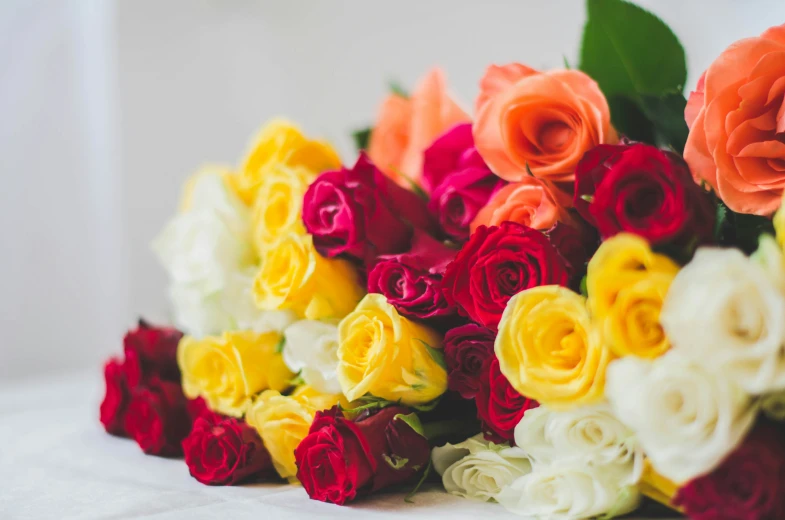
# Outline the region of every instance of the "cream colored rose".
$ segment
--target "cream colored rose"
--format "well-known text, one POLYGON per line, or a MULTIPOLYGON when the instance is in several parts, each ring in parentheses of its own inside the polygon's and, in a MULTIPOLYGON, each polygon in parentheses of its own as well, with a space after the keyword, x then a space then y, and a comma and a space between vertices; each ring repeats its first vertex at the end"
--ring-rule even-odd
POLYGON ((629 357, 614 360, 608 367, 606 378, 606 394, 616 416, 635 432, 642 448, 658 473, 678 483, 682 483, 711 471, 742 441, 755 419, 757 408, 747 394, 724 373, 711 370, 676 351, 671 351, 652 361, 629 357))
POLYGON ((672 283, 661 312, 661 321, 674 348, 714 372, 722 371, 742 388, 753 395, 785 388, 785 295, 779 289, 777 283, 758 262, 753 261, 738 250, 732 249, 700 248, 691 262, 681 270, 672 283))
POLYGON ((643 452, 638 446, 633 432, 613 415, 610 405, 604 404, 580 407, 565 411, 553 411, 544 406, 528 410, 515 429, 515 444, 525 451, 536 465, 549 465, 559 463, 594 466, 609 471, 618 471, 621 484, 628 485, 635 484, 640 478, 643 468, 643 452))
POLYGON ((455 445, 449 444, 432 449, 433 468, 442 476, 443 485, 448 493, 464 497, 485 501, 491 500, 516 479, 531 472, 531 464, 526 453, 519 448, 503 444, 497 445, 484 440, 483 435, 479 434, 455 445))
POLYGON ((300 320, 287 327, 284 332, 285 342, 283 353, 284 360, 289 368, 295 373, 299 372, 304 382, 320 392, 332 394, 341 394, 341 388, 337 378, 338 354, 338 329, 336 324, 311 320, 300 320))

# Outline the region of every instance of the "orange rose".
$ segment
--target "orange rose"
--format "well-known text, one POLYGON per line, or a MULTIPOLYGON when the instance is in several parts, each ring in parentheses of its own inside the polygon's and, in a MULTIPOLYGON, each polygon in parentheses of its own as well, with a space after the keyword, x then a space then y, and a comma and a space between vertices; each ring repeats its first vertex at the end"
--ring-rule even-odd
POLYGON ((760 37, 741 40, 728 47, 710 66, 699 81, 696 91, 691 94, 685 110, 685 118, 691 130, 683 153, 697 183, 705 180, 721 198, 733 211, 769 216, 778 208, 785 186, 785 81, 785 25, 768 29, 760 37))
POLYGON ((570 224, 573 220, 564 207, 571 202, 568 196, 556 189, 548 182, 531 176, 523 177, 519 182, 510 184, 498 191, 480 211, 471 224, 472 233, 479 225, 494 226, 506 221, 516 222, 538 230, 549 230, 558 222, 570 224))
POLYGON ((578 70, 560 70, 540 72, 520 64, 510 64, 503 66, 490 65, 481 81, 473 132, 476 147, 494 173, 508 181, 519 182, 528 175, 527 167, 534 176, 556 182, 568 182, 574 180, 574 168, 585 152, 599 144, 617 142, 617 135, 610 122, 610 111, 606 100, 595 81, 578 70))
POLYGON ((382 103, 376 124, 372 131, 368 147, 368 154, 373 163, 399 184, 405 187, 410 187, 407 178, 419 185, 422 172, 422 158, 424 150, 431 144, 434 139, 457 124, 469 121, 469 116, 447 95, 445 79, 441 69, 435 68, 428 72, 408 99, 396 94, 390 94, 382 103))

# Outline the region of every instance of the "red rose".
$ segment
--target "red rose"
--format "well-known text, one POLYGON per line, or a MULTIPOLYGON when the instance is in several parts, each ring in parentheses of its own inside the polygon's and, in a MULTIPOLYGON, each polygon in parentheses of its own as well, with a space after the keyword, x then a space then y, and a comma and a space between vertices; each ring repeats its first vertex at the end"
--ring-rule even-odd
POLYGON ((114 435, 122 436, 126 436, 125 426, 124 425, 126 410, 130 399, 129 390, 125 372, 122 363, 117 358, 111 358, 106 363, 104 369, 106 392, 103 400, 100 406, 100 420, 107 432, 114 435))
POLYGON ((450 330, 446 333, 444 340, 444 351, 448 372, 448 388, 457 392, 465 399, 473 399, 480 387, 482 377, 487 373, 489 361, 494 358, 494 347, 495 335, 491 330, 473 323, 469 323, 450 330))
POLYGON ((564 260, 572 281, 579 281, 585 273, 587 264, 599 245, 599 238, 594 230, 584 223, 578 226, 573 226, 558 222, 553 227, 545 232, 551 243, 564 260))
POLYGON ((769 423, 761 422, 738 448, 727 457, 721 465, 709 474, 692 480, 680 489, 673 501, 674 505, 681 507, 692 520, 780 520, 785 518, 785 446, 781 432, 769 423))
POLYGON ((475 399, 477 405, 478 417, 482 422, 482 428, 486 438, 495 442, 514 441, 514 429, 523 416, 526 410, 537 407, 537 401, 524 397, 515 390, 500 370, 498 359, 494 356, 488 364, 486 373, 482 380, 475 399))
POLYGON ((174 328, 153 326, 140 318, 137 329, 127 332, 124 338, 125 367, 130 387, 134 388, 148 378, 155 376, 166 381, 180 381, 180 373, 176 358, 177 346, 183 334, 174 328))
POLYGON ((568 272, 563 259, 544 234, 523 225, 511 222, 505 222, 498 226, 479 226, 446 270, 442 284, 448 304, 456 305, 460 313, 495 332, 507 303, 512 296, 528 288, 550 284, 567 285, 568 272))
POLYGON ((218 421, 225 417, 209 409, 205 400, 201 397, 197 397, 196 399, 189 399, 186 403, 186 411, 192 424, 193 424, 200 418, 205 418, 213 422, 218 421))
POLYGON ((377 256, 398 253, 408 250, 414 228, 435 231, 435 225, 428 212, 425 202, 412 192, 400 187, 382 173, 362 152, 353 168, 322 173, 309 187, 304 196, 302 216, 305 227, 312 236, 315 247, 323 256, 345 255, 367 264, 377 256))
POLYGON ((269 472, 272 468, 272 461, 256 430, 242 420, 214 415, 205 415, 197 419, 192 430, 182 443, 186 463, 192 476, 201 483, 208 485, 233 485, 269 472))
POLYGON ((415 476, 429 462, 430 450, 427 439, 417 432, 402 417, 413 413, 404 408, 395 406, 383 409, 370 416, 362 416, 354 421, 344 418, 337 407, 323 412, 317 412, 308 434, 294 452, 298 469, 297 476, 311 499, 342 504, 364 494, 403 482, 415 476))
POLYGON ((682 160, 674 154, 643 144, 600 145, 586 153, 576 168, 574 204, 581 216, 597 228, 603 240, 621 232, 635 233, 653 244, 673 243, 684 246, 696 239, 699 244, 712 241, 715 213, 709 195, 693 182, 691 174, 682 160))
POLYGON ((146 454, 165 456, 177 456, 182 454, 182 441, 191 429, 191 421, 186 408, 187 404, 179 383, 164 381, 154 377, 146 385, 137 387, 133 392, 125 417, 125 429, 130 437, 134 439, 146 454))
POLYGON ((441 282, 445 268, 458 252, 448 247, 421 231, 416 231, 409 252, 394 255, 387 255, 379 257, 368 275, 368 292, 381 294, 404 315, 424 319, 447 316, 455 313, 455 308, 447 304, 441 289, 441 282))
POLYGON ((457 125, 435 140, 424 153, 423 176, 425 190, 431 195, 428 207, 437 217, 443 232, 453 239, 461 241, 468 239, 470 225, 479 211, 486 204, 493 194, 507 183, 493 174, 475 148, 472 134, 471 123, 457 125))

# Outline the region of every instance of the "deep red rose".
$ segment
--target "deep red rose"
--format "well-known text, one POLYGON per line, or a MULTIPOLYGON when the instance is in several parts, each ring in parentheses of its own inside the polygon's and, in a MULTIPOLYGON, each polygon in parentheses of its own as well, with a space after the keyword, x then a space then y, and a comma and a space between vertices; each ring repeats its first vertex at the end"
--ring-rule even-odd
POLYGON ((403 252, 409 248, 414 228, 431 232, 436 230, 435 223, 429 214, 425 202, 412 192, 401 187, 384 175, 362 152, 353 168, 322 173, 309 187, 305 194, 303 204, 303 220, 306 230, 312 235, 315 247, 323 255, 329 257, 344 255, 368 264, 376 256, 403 252))
POLYGON ((192 424, 193 424, 200 418, 205 418, 209 421, 214 422, 221 420, 226 417, 209 409, 205 400, 201 397, 197 397, 196 399, 190 399, 186 401, 186 411, 192 424))
POLYGON ((457 306, 459 312, 495 332, 506 304, 512 296, 526 289, 543 285, 567 285, 569 275, 564 260, 543 233, 518 223, 505 222, 498 226, 479 226, 459 253, 446 269, 442 284, 447 302, 457 306))
POLYGON ((785 447, 781 431, 770 423, 760 422, 739 447, 726 458, 721 465, 709 474, 690 481, 679 490, 673 501, 674 505, 682 507, 691 520, 779 520, 785 518, 785 447))
POLYGON ((441 289, 441 282, 445 268, 458 252, 448 247, 421 231, 416 231, 410 251, 396 255, 387 255, 379 257, 368 275, 368 292, 382 294, 402 314, 421 319, 443 317, 456 313, 455 307, 447 304, 441 289))
POLYGON ((403 482, 411 478, 427 465, 430 455, 428 440, 418 433, 404 420, 398 416, 413 413, 405 408, 395 406, 383 409, 371 415, 362 416, 354 421, 344 418, 337 406, 325 412, 317 412, 309 433, 296 449, 295 454, 298 469, 297 476, 311 499, 342 504, 364 494, 403 482))
POLYGON ((100 420, 107 432, 114 435, 123 436, 127 436, 125 428, 125 416, 130 397, 129 387, 127 382, 126 373, 123 369, 123 364, 117 358, 111 358, 106 363, 104 367, 104 374, 106 389, 105 395, 100 407, 100 420))
POLYGON ((494 356, 487 365, 487 371, 482 380, 475 399, 479 418, 482 422, 482 428, 486 438, 495 442, 514 441, 514 429, 523 416, 526 410, 537 407, 537 401, 524 397, 515 390, 500 370, 498 359, 494 356))
POLYGON ((574 205, 583 218, 596 227, 604 240, 620 232, 635 233, 655 245, 667 243, 686 245, 694 241, 698 244, 712 242, 715 212, 709 195, 694 182, 687 166, 677 155, 645 144, 621 144, 617 145, 600 145, 586 153, 576 168, 574 205))
POLYGON ((469 323, 452 329, 447 332, 444 339, 444 351, 448 372, 448 388, 457 392, 465 399, 474 399, 481 385, 481 380, 487 372, 489 363, 494 357, 494 348, 495 334, 491 330, 473 323, 469 323))
POLYGON ((571 281, 578 281, 585 273, 587 263, 599 245, 599 238, 594 230, 584 223, 580 223, 574 226, 558 222, 553 227, 545 232, 551 243, 562 257, 569 272, 571 281))
POLYGON ((174 328, 153 326, 141 318, 136 329, 128 331, 124 338, 125 367, 130 387, 133 388, 141 384, 147 379, 154 376, 167 381, 180 381, 180 373, 176 358, 177 346, 183 334, 174 328))
POLYGON ((189 435, 183 440, 182 445, 186 463, 192 476, 201 483, 208 485, 233 485, 272 472, 272 461, 256 430, 240 419, 210 415, 203 415, 197 419, 189 435))
POLYGON ((423 180, 425 191, 431 194, 428 207, 437 217, 443 233, 454 240, 463 241, 467 239, 471 222, 493 194, 507 183, 493 174, 475 148, 472 134, 471 123, 456 125, 434 141, 424 153, 423 180))
POLYGON ((145 453, 153 455, 168 456, 178 456, 182 454, 182 441, 190 431, 191 422, 187 409, 187 401, 182 392, 180 384, 161 380, 154 376, 145 385, 134 388, 125 418, 125 428, 129 436, 135 440, 145 453))

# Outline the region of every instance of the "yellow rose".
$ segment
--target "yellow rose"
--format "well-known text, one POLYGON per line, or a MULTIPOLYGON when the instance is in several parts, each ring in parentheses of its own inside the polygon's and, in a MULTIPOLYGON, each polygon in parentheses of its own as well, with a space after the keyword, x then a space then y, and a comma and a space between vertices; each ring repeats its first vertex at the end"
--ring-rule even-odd
POLYGON ((177 351, 177 359, 182 375, 182 384, 185 395, 190 398, 203 397, 211 410, 239 418, 245 413, 254 395, 265 389, 283 390, 287 387, 294 374, 286 367, 281 354, 277 352, 281 336, 276 332, 257 333, 249 331, 226 332, 220 337, 206 337, 202 339, 186 336, 180 341, 177 351))
POLYGON ((255 139, 240 169, 240 176, 237 184, 238 192, 247 205, 252 204, 262 181, 274 166, 281 165, 292 167, 300 166, 316 174, 328 170, 337 169, 340 165, 340 160, 336 151, 326 142, 307 139, 296 126, 286 121, 277 119, 268 123, 259 133, 255 139))
POLYGON ((680 267, 666 256, 652 252, 645 239, 630 234, 619 234, 605 241, 589 262, 587 272, 588 305, 592 318, 602 335, 602 339, 617 356, 634 355, 645 358, 659 357, 671 347, 660 321, 660 311, 672 281, 680 267))
POLYGON ((420 405, 433 400, 445 392, 447 385, 447 376, 442 355, 442 338, 434 331, 425 326, 400 316, 394 307, 381 294, 367 294, 354 311, 343 319, 339 325, 338 379, 345 396, 351 401, 368 394, 392 401, 400 401, 407 405, 420 405))
POLYGON ((282 478, 296 481, 297 468, 295 462, 294 452, 298 445, 307 435, 316 412, 328 409, 339 403, 339 396, 319 393, 308 385, 299 386, 290 396, 281 395, 278 391, 268 390, 259 395, 249 410, 246 416, 247 423, 256 429, 270 455, 276 470, 282 478))
MULTIPOLYGON (((781 249, 785 250, 785 206, 781 203, 780 207, 773 217, 773 223, 775 230, 777 243, 778 243, 781 249)), ((783 193, 783 200, 785 200, 785 193, 783 193)))
POLYGON ((264 310, 291 310, 303 318, 312 320, 329 319, 340 319, 352 311, 365 292, 359 283, 359 278, 353 265, 346 260, 323 258, 314 248, 311 236, 292 233, 277 242, 275 247, 264 250, 260 257, 260 267, 253 285, 253 294, 258 307, 264 310))
POLYGON ((310 183, 317 175, 304 167, 290 167, 283 164, 278 164, 270 167, 267 175, 262 179, 253 208, 253 238, 257 251, 261 252, 271 247, 282 238, 292 233, 306 234, 301 215, 304 195, 310 183))
POLYGON ((583 297, 563 287, 551 285, 537 287, 520 292, 510 299, 502 316, 495 344, 495 350, 502 372, 518 392, 553 409, 562 410, 599 401, 603 396, 606 366, 612 358, 611 352, 601 344, 597 333, 591 329, 589 314, 583 297))
POLYGON ((679 488, 677 484, 656 472, 652 466, 650 460, 645 458, 642 476, 638 484, 639 491, 644 495, 666 506, 683 513, 682 509, 671 504, 679 488))

